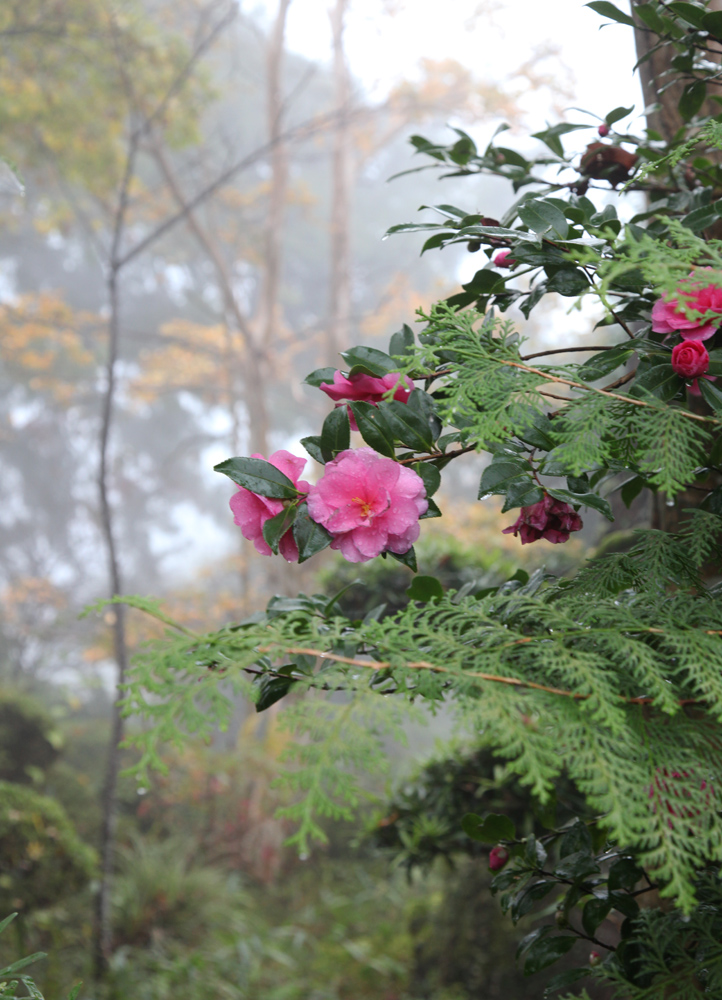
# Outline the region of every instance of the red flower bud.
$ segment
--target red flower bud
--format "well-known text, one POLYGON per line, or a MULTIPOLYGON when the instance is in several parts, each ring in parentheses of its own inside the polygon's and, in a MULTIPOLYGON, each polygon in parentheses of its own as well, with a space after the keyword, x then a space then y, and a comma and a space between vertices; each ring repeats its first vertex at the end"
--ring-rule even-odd
POLYGON ((609 124, 603 123, 599 125, 598 130, 599 137, 605 137, 610 133, 610 129, 609 124))
POLYGON ((594 950, 589 953, 589 965, 592 967, 598 966, 601 962, 601 954, 594 950))
POLYGON ((705 374, 709 367, 709 355, 705 347, 700 341, 692 340, 683 340, 680 344, 676 345, 672 352, 671 364, 675 372, 685 378, 696 378, 705 374))
POLYGON ((517 262, 511 255, 511 250, 507 249, 501 249, 494 254, 492 261, 496 267, 503 268, 513 268, 517 262))
POLYGON ((492 871, 499 871, 505 866, 509 859, 509 853, 507 849, 501 845, 498 845, 490 851, 489 858, 489 869, 492 871))

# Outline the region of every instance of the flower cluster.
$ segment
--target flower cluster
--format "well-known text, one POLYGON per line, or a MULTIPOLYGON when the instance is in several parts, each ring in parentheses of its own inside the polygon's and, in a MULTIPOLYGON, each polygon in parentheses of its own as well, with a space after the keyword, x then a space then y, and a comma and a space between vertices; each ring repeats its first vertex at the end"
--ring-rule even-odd
MULTIPOLYGON (((383 457, 370 448, 344 450, 327 465, 319 482, 313 486, 299 479, 306 462, 284 450, 275 452, 268 461, 288 477, 307 500, 309 517, 327 529, 333 537, 330 547, 340 550, 346 559, 352 562, 365 562, 385 551, 401 554, 407 553, 419 535, 419 519, 428 509, 425 486, 420 476, 389 458, 383 457)), ((262 535, 265 522, 283 510, 284 501, 264 497, 240 486, 229 503, 244 537, 253 542, 259 554, 272 555, 272 550, 262 535)), ((279 551, 289 562, 299 560, 299 551, 290 528, 280 540, 279 551)))
POLYGON ((580 530, 583 525, 581 518, 568 503, 557 500, 545 493, 544 498, 536 504, 522 508, 516 523, 502 530, 504 534, 512 533, 520 536, 522 545, 544 538, 554 544, 568 541, 571 532, 580 530))

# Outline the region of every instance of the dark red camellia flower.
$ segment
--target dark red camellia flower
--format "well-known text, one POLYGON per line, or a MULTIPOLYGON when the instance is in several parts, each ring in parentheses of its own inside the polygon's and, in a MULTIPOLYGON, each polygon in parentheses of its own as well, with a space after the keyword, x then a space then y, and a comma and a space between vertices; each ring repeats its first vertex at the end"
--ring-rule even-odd
POLYGON ((530 543, 543 538, 555 544, 567 541, 571 532, 580 530, 583 525, 581 518, 568 503, 556 500, 547 493, 543 499, 534 505, 522 508, 518 520, 512 525, 504 529, 502 533, 512 533, 521 537, 522 544, 530 543))
POLYGON ((629 178, 631 171, 637 162, 638 156, 625 150, 618 146, 600 142, 594 142, 587 146, 580 163, 580 172, 588 178, 607 180, 613 187, 629 178))
POLYGON ((509 853, 507 849, 501 845, 498 845, 490 851, 489 858, 489 869, 492 871, 499 871, 505 866, 509 859, 509 853))
POLYGON ((675 372, 685 378, 697 378, 705 374, 709 367, 709 355, 703 344, 697 340, 684 340, 675 346, 672 352, 671 364, 675 372))

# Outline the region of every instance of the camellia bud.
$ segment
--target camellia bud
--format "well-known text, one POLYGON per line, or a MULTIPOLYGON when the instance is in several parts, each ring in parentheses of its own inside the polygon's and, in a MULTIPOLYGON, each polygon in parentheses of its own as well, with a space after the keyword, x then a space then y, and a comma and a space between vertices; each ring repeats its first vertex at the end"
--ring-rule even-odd
POLYGON ((492 871, 499 871, 505 866, 509 859, 509 852, 503 845, 498 845, 490 851, 489 858, 489 869, 492 871))
POLYGON ((496 267, 503 268, 513 268, 517 262, 511 255, 511 250, 507 249, 501 249, 494 254, 492 261, 496 267))
POLYGON ((598 966, 601 962, 601 956, 599 952, 592 950, 589 955, 589 965, 592 967, 598 966))
POLYGON ((706 373, 709 367, 709 355, 703 344, 695 340, 684 340, 672 350, 671 364, 674 371, 685 378, 696 378, 706 373))
POLYGON ((598 130, 597 130, 600 137, 605 137, 610 133, 610 128, 607 123, 603 123, 599 125, 598 130))

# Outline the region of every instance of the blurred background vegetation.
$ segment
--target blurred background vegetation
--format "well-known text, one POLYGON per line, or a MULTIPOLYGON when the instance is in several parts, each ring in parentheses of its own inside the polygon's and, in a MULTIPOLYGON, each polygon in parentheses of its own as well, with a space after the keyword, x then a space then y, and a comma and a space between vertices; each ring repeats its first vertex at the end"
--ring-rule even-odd
MULTIPOLYGON (((572 102, 571 77, 553 46, 508 51, 504 75, 489 76, 446 53, 419 54, 413 73, 374 89, 349 59, 355 17, 374 18, 380 35, 414 12, 395 2, 330 1, 327 58, 315 59, 287 45, 287 20, 304 0, 279 0, 249 10, 231 0, 5 0, 0 7, 0 822, 0 917, 16 909, 20 916, 0 942, 0 965, 34 949, 50 953, 32 974, 51 998, 83 978, 82 996, 140 1000, 458 1000, 537 997, 539 985, 523 981, 513 964, 514 941, 525 931, 507 925, 487 891, 487 867, 456 827, 459 811, 506 793, 500 763, 476 757, 443 715, 408 727, 407 747, 391 747, 392 776, 368 779, 369 806, 360 825, 328 822, 328 843, 301 857, 284 843, 291 830, 275 813, 289 795, 274 783, 287 736, 275 707, 261 716, 239 701, 232 727, 211 742, 167 753, 168 771, 144 788, 116 773, 133 755, 117 751, 116 683, 151 626, 121 612, 79 619, 84 604, 111 593, 152 593, 189 626, 236 620, 264 605, 271 594, 347 588, 341 606, 354 617, 402 606, 410 574, 397 564, 350 567, 329 556, 299 568, 259 557, 232 525, 226 485, 209 470, 225 456, 299 448, 327 408, 325 396, 298 383, 311 368, 336 363, 338 349, 356 341, 385 347, 390 332, 469 275, 468 253, 420 256, 414 239, 381 243, 384 230, 438 197, 435 180, 422 173, 388 185, 385 178, 412 165, 405 141, 414 131, 446 137, 448 121, 488 137, 503 120, 518 128, 572 102), (94 902, 100 892, 108 901, 103 943, 94 902), (434 752, 439 764, 417 770, 434 752)), ((442 521, 425 523, 419 568, 456 587, 493 586, 522 568, 572 569, 598 541, 602 527, 591 519, 580 540, 528 553, 507 535, 494 503, 473 504, 477 459, 449 481, 442 521)), ((453 203, 458 186, 488 214, 500 216, 512 196, 490 180, 447 181, 442 197, 453 203)), ((494 45, 494 18, 503 4, 456 4, 483 45, 494 45)), ((543 346, 547 325, 569 322, 562 313, 543 313, 526 332, 543 346)))

